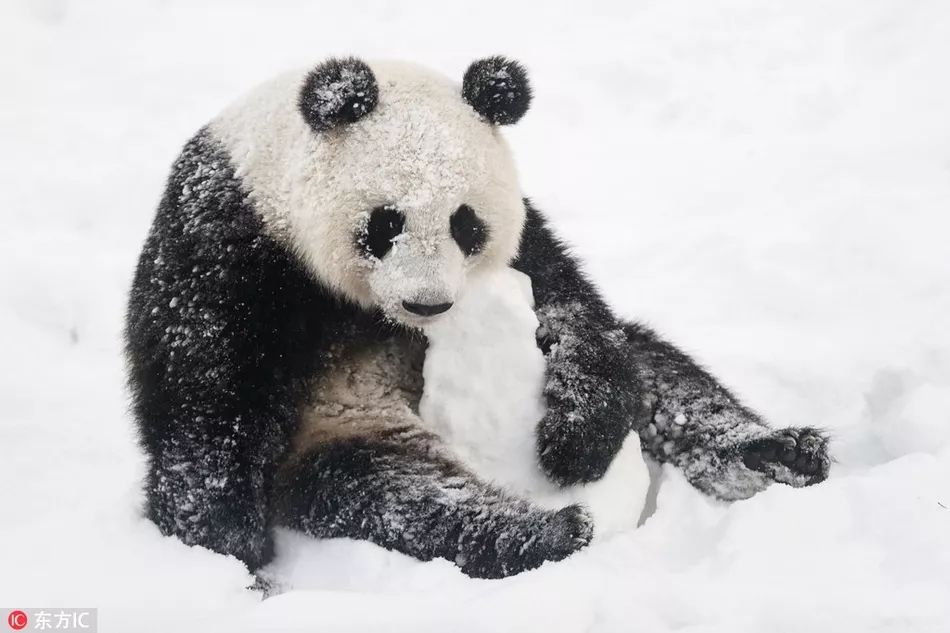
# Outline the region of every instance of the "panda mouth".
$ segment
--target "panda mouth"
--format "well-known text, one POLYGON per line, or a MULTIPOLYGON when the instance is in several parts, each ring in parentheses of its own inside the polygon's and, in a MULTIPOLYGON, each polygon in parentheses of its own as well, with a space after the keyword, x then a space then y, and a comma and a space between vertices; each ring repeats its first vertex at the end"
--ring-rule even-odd
POLYGON ((422 316, 414 314, 404 310, 400 310, 400 313, 393 320, 409 328, 423 329, 432 325, 440 320, 443 315, 422 316))

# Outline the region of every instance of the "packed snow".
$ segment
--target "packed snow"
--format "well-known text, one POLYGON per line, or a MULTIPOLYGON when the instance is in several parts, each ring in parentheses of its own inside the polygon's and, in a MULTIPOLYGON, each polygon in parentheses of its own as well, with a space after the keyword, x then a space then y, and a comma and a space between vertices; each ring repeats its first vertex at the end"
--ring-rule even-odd
POLYGON ((712 631, 950 631, 950 290, 950 37, 950 6, 946 2, 753 0, 512 3, 346 3, 10 0, 0 5, 0 272, 0 608, 98 606, 101 631, 712 631), (190 134, 251 86, 289 68, 339 54, 412 59, 459 78, 473 59, 498 52, 521 59, 536 88, 532 110, 506 133, 517 157, 525 191, 550 215, 619 313, 648 322, 696 356, 776 425, 815 424, 832 430, 837 461, 828 482, 802 490, 777 485, 749 500, 728 505, 701 496, 672 469, 655 472, 650 516, 641 527, 603 539, 564 561, 502 581, 471 580, 446 561, 422 563, 359 541, 316 542, 288 531, 278 534, 279 557, 267 572, 279 581, 272 598, 247 588, 254 580, 238 562, 164 537, 140 515, 142 463, 127 410, 120 334, 126 290, 170 163, 190 134))
POLYGON ((472 275, 450 311, 424 328, 428 343, 423 371, 424 387, 419 409, 423 422, 438 434, 472 471, 504 488, 554 510, 577 502, 585 506, 593 519, 596 539, 636 527, 643 510, 650 480, 637 433, 632 431, 602 479, 588 484, 561 488, 546 478, 539 465, 535 429, 545 412, 542 394, 545 377, 545 359, 535 341, 539 322, 533 310, 533 297, 530 277, 510 268, 472 275))

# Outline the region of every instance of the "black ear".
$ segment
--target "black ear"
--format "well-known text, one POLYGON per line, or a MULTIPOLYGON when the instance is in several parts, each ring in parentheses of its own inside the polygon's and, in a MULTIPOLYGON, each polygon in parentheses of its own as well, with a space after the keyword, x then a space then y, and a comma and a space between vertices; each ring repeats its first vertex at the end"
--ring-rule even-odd
POLYGON ((492 124, 503 125, 516 123, 527 111, 532 97, 531 90, 524 67, 517 62, 501 56, 495 56, 473 62, 464 74, 462 93, 463 97, 475 110, 492 124))
POLYGON ((324 132, 342 124, 352 123, 369 113, 376 107, 378 100, 378 88, 375 76, 367 64, 356 58, 351 57, 343 59, 330 59, 317 66, 307 76, 298 96, 298 108, 306 121, 316 132, 324 132))

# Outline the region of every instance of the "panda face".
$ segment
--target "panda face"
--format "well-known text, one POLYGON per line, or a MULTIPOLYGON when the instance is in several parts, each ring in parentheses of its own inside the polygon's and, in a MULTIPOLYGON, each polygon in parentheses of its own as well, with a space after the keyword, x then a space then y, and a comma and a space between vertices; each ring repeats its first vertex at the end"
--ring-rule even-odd
POLYGON ((322 283, 366 308, 379 309, 391 321, 415 327, 424 325, 451 307, 471 276, 506 266, 517 253, 525 212, 514 163, 499 129, 464 99, 460 85, 414 65, 385 63, 332 69, 336 74, 311 92, 321 100, 315 104, 289 99, 287 93, 306 91, 312 75, 288 77, 250 95, 245 104, 225 112, 211 127, 226 144, 251 197, 270 231, 287 242, 322 283), (344 117, 332 108, 360 110, 360 117, 344 117), (372 74, 373 85, 362 82, 361 67, 372 74), (310 106, 318 120, 305 118, 310 106))
POLYGON ((378 105, 361 120, 318 135, 328 164, 335 167, 333 199, 325 199, 330 222, 315 225, 319 244, 331 246, 316 253, 318 270, 337 281, 345 293, 362 304, 380 309, 393 321, 412 326, 423 325, 451 307, 471 274, 507 265, 516 252, 524 217, 522 196, 510 152, 497 128, 485 122, 462 97, 459 85, 415 66, 383 64, 371 68, 378 81, 378 105))
MULTIPOLYGON (((368 281, 373 303, 393 320, 411 325, 421 325, 451 308, 470 269, 493 268, 494 264, 479 267, 474 259, 486 249, 490 235, 489 229, 469 204, 461 204, 440 227, 434 225, 429 235, 412 232, 404 212, 391 205, 377 207, 371 211, 367 220, 356 232, 355 246, 369 263, 368 281)), ((415 216, 428 219, 424 213, 415 216)))

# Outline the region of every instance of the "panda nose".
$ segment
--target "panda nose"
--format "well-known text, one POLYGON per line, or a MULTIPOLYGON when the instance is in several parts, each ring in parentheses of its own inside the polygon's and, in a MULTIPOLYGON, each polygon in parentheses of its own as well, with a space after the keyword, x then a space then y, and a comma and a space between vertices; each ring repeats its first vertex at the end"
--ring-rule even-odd
POLYGON ((453 304, 452 302, 433 304, 426 304, 403 301, 402 304, 404 308, 409 312, 421 316, 434 316, 445 312, 451 308, 453 304))

